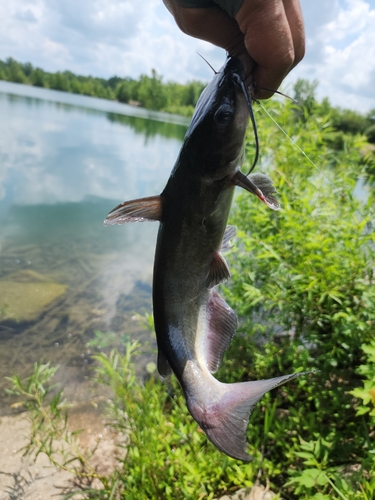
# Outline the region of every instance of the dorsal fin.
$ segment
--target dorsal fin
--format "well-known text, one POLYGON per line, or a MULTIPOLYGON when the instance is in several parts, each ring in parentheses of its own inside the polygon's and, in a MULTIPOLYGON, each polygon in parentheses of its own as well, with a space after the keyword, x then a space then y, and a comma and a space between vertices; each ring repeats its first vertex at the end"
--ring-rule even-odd
POLYGON ((206 349, 205 357, 207 366, 211 373, 215 373, 220 367, 226 349, 228 348, 237 328, 237 317, 235 313, 215 289, 211 290, 207 306, 207 326, 206 349))
POLYGON ((108 215, 104 222, 105 226, 118 224, 122 224, 130 222, 156 221, 160 221, 162 216, 162 199, 160 195, 155 196, 132 200, 122 203, 113 209, 108 215))

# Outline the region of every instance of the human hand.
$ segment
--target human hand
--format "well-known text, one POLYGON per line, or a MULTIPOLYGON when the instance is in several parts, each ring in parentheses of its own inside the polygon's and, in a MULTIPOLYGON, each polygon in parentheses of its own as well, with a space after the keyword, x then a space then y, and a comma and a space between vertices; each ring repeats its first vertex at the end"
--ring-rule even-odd
POLYGON ((285 76, 300 62, 304 55, 305 45, 304 25, 299 0, 244 0, 234 19, 229 16, 226 12, 217 6, 193 8, 181 7, 176 0, 162 0, 175 18, 177 24, 183 32, 193 37, 208 41, 225 49, 230 55, 237 56, 241 59, 244 65, 248 84, 253 84, 255 97, 259 99, 266 99, 273 95, 272 90, 277 90, 285 76))

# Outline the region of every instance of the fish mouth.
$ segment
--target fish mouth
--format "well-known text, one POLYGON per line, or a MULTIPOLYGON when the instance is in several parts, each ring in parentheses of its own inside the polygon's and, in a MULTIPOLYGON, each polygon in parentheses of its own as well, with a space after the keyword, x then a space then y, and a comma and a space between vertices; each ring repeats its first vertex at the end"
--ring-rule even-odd
POLYGON ((228 75, 230 73, 234 73, 238 75, 244 82, 245 80, 245 72, 244 67, 240 59, 240 58, 233 56, 229 56, 228 55, 226 64, 224 70, 224 76, 228 75))

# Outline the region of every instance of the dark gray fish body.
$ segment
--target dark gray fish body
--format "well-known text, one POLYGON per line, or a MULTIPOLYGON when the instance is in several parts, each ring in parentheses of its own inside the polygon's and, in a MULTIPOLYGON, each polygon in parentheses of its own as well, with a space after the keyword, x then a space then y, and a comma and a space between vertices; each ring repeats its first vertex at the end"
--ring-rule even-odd
POLYGON ((243 155, 243 144, 249 115, 245 97, 238 82, 244 78, 242 64, 235 58, 229 58, 226 64, 206 88, 198 101, 193 118, 175 166, 164 190, 159 196, 126 202, 115 208, 104 221, 107 225, 146 220, 159 220, 160 224, 155 255, 153 287, 154 320, 159 352, 157 369, 165 377, 173 371, 181 385, 191 414, 214 444, 222 451, 231 457, 247 461, 252 459, 246 452, 246 430, 252 408, 267 391, 298 375, 288 375, 268 380, 231 384, 221 383, 212 376, 218 369, 237 327, 237 316, 218 293, 215 286, 230 277, 229 270, 221 252, 231 247, 229 241, 235 234, 235 228, 226 226, 235 186, 238 185, 253 193, 274 210, 279 208, 271 181, 261 174, 246 177, 240 171, 243 155))

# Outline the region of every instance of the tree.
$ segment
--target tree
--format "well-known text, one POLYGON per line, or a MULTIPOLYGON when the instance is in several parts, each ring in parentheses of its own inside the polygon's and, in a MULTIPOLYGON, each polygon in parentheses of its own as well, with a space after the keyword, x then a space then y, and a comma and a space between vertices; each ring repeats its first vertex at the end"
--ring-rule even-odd
POLYGON ((40 87, 46 87, 46 76, 44 71, 39 68, 35 68, 32 72, 30 76, 30 78, 32 85, 40 87))
POLYGON ((119 102, 127 103, 132 100, 138 100, 138 82, 130 78, 126 78, 121 80, 116 89, 115 95, 119 102))
POLYGON ((168 101, 166 93, 165 87, 162 83, 162 78, 157 73, 155 69, 152 69, 152 74, 151 78, 146 75, 141 75, 139 82, 138 98, 141 102, 142 106, 149 109, 160 110, 166 106, 168 101))
POLYGON ((54 74, 51 74, 49 80, 49 84, 50 88, 57 90, 65 91, 69 91, 70 87, 69 82, 65 75, 60 72, 58 72, 54 74))
POLYGON ((366 126, 365 133, 367 137, 369 142, 374 143, 375 143, 375 109, 371 109, 367 114, 366 117, 366 126))
POLYGON ((195 106, 199 97, 203 90, 205 86, 202 82, 197 81, 193 81, 188 83, 188 84, 184 86, 184 100, 183 104, 189 106, 195 106))
POLYGON ((113 76, 106 81, 106 85, 110 87, 114 90, 116 90, 117 86, 122 83, 124 79, 121 78, 117 76, 113 76))
POLYGON ((11 81, 17 83, 26 83, 26 78, 21 65, 18 62, 11 58, 8 58, 6 62, 9 71, 8 76, 9 81, 11 81))

